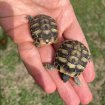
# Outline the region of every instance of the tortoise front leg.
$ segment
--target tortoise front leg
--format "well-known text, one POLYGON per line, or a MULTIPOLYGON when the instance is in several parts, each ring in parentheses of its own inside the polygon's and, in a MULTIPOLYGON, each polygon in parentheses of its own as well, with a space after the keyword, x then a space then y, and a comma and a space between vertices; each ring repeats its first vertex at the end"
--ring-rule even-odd
POLYGON ((53 70, 55 68, 53 64, 49 63, 45 63, 42 65, 46 68, 45 69, 53 70))
POLYGON ((60 73, 60 76, 63 81, 66 82, 70 79, 70 76, 67 75, 63 73, 60 73))

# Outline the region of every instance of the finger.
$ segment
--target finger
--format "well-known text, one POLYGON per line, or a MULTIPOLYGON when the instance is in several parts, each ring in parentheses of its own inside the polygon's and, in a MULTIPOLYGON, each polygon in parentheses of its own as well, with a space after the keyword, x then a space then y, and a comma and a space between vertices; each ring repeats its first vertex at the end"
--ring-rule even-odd
POLYGON ((18 44, 18 47, 20 55, 25 65, 28 70, 28 71, 33 77, 36 81, 47 93, 51 93, 55 91, 56 90, 56 86, 52 79, 51 79, 49 75, 45 70, 42 65, 42 64, 39 53, 32 43, 28 42, 24 43, 18 44))
MULTIPOLYGON (((65 31, 64 34, 64 38, 68 39, 77 40, 81 42, 88 48, 88 44, 87 43, 84 35, 79 25, 78 21, 77 21, 75 16, 73 16, 74 18, 72 24, 70 25, 69 26, 65 31)), ((85 76, 86 81, 90 82, 91 81, 94 79, 95 75, 94 69, 93 62, 89 61, 91 62, 88 66, 88 70, 86 70, 83 74, 84 78, 85 76), (88 75, 87 73, 88 71, 88 75)))
POLYGON ((70 80, 71 83, 74 89, 79 97, 82 104, 87 105, 91 100, 92 102, 92 95, 90 90, 87 84, 82 75, 80 75, 79 78, 81 82, 81 86, 77 86, 74 82, 75 81, 70 80))
MULTIPOLYGON (((68 83, 64 83, 60 78, 59 74, 58 74, 57 70, 48 70, 48 72, 51 76, 56 85, 56 86, 61 98, 63 99, 66 104, 67 105, 79 105, 80 101, 79 98, 75 92, 72 87, 69 83, 68 81, 68 83)), ((43 47, 39 49, 40 54, 43 62, 51 62, 54 55, 54 49, 50 46, 45 46, 47 47, 43 47)))
POLYGON ((79 98, 75 92, 73 88, 69 83, 69 82, 64 83, 61 79, 57 71, 58 70, 53 70, 55 71, 49 71, 49 73, 55 82, 57 87, 57 89, 59 93, 60 96, 66 104, 67 105, 79 105, 80 101, 79 98))
POLYGON ((84 71, 83 72, 83 76, 86 82, 92 82, 93 81, 95 77, 94 66, 92 61, 88 63, 84 71))

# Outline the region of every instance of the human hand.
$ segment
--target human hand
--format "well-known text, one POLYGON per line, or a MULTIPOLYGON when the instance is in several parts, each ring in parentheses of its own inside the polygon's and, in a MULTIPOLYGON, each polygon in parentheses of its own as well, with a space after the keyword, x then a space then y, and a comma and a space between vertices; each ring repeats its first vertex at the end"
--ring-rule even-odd
POLYGON ((75 16, 73 9, 69 1, 69 0, 20 0, 2 0, 0 4, 0 23, 8 34, 10 35, 16 44, 17 44, 20 55, 28 71, 33 77, 36 81, 47 93, 51 93, 55 91, 57 89, 61 97, 67 105, 79 105, 80 101, 83 104, 88 104, 92 99, 92 95, 88 87, 88 82, 91 82, 94 78, 95 76, 94 69, 92 61, 89 63, 84 71, 79 77, 83 86, 79 87, 76 85, 74 85, 72 80, 71 80, 66 83, 63 82, 60 78, 57 71, 49 71, 45 70, 42 64, 42 62, 50 62, 53 60, 54 50, 58 45, 55 45, 53 48, 51 45, 40 48, 36 48, 33 44, 33 41, 31 37, 28 25, 28 21, 25 17, 27 16, 25 15, 30 15, 34 16, 40 14, 44 14, 48 15, 52 17, 56 20, 58 27, 59 34, 58 39, 59 37, 59 42, 65 39, 68 39, 77 40, 83 43, 88 47, 86 40, 80 27, 75 16))

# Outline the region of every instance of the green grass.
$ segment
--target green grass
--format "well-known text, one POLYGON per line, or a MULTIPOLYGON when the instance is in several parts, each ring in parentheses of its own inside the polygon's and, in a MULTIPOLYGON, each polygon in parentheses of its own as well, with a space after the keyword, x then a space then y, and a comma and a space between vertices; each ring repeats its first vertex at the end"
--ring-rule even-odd
POLYGON ((101 46, 103 43, 105 47, 105 13, 104 11, 105 7, 103 3, 104 0, 99 0, 101 1, 97 0, 91 1, 92 0, 85 1, 87 0, 81 0, 77 1, 71 0, 72 4, 73 4, 74 10, 76 14, 80 24, 83 30, 84 34, 85 35, 90 47, 90 49, 94 59, 99 57, 102 56, 105 58, 105 48, 101 48, 103 46, 101 46), (98 44, 97 46, 98 41, 100 43, 100 48, 99 46, 98 44))
POLYGON ((0 50, 5 50, 7 47, 8 38, 6 34, 2 29, 0 26, 0 50))
POLYGON ((63 102, 59 97, 57 93, 56 91, 56 93, 49 95, 45 95, 47 96, 43 97, 43 105, 57 105, 55 104, 59 105, 62 105, 63 103, 63 102), (54 100, 54 101, 53 102, 53 100, 54 100))
POLYGON ((4 52, 3 54, 4 50, 1 50, 2 53, 1 54, 2 58, 1 56, 2 64, 4 67, 5 69, 6 67, 6 71, 10 72, 11 70, 14 71, 15 71, 15 66, 19 64, 20 60, 16 47, 16 46, 13 42, 12 43, 10 39, 8 39, 8 43, 10 44, 9 49, 6 51, 5 49, 5 54, 4 52), (14 47, 14 48, 13 49, 13 47, 14 47))
MULTIPOLYGON (((7 49, 3 50, 0 50, 0 75, 0 105, 64 105, 63 101, 60 99, 58 93, 56 92, 50 95, 47 94, 35 84, 34 85, 34 80, 29 75, 26 71, 26 70, 21 61, 18 54, 16 46, 9 38, 7 49)), ((96 73, 97 73, 95 81, 90 85, 93 95, 94 93, 94 100, 88 105, 104 105, 105 103, 105 82, 102 82, 102 81, 105 77, 105 64, 105 47, 102 45, 105 45, 105 14, 104 9, 105 7, 102 1, 105 1, 103 0, 78 0, 80 1, 75 0, 71 0, 72 3, 76 14, 80 24, 83 30, 89 45, 93 58, 95 65, 96 73)), ((2 34, 1 30, 0 33, 1 34, 2 34)))

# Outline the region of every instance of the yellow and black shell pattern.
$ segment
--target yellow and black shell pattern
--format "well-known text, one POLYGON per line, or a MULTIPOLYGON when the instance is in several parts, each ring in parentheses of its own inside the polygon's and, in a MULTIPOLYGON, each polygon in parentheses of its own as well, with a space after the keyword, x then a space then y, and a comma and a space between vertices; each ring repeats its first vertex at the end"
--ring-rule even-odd
POLYGON ((49 44, 56 43, 57 41, 58 32, 57 27, 56 21, 51 17, 46 15, 41 14, 34 17, 30 16, 28 16, 29 23, 30 25, 30 29, 32 37, 34 40, 34 44, 38 47, 49 44))
POLYGON ((71 77, 74 77, 80 75, 81 71, 82 73, 85 68, 90 58, 90 53, 88 49, 83 45, 85 44, 80 43, 82 42, 76 41, 66 40, 66 42, 65 40, 57 51, 55 58, 54 65, 60 72, 65 74, 71 77))

